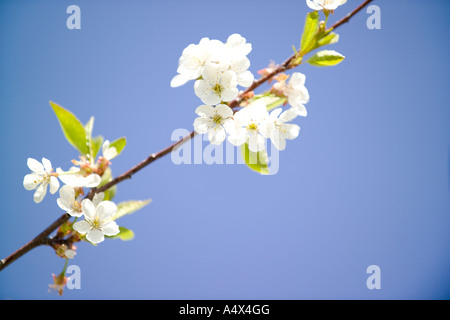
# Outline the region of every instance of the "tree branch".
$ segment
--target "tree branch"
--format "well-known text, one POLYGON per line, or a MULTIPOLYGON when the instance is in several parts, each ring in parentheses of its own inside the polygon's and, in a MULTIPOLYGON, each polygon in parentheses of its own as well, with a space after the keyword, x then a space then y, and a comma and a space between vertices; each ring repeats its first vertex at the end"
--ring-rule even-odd
MULTIPOLYGON (((135 174, 156 160, 166 155, 171 152, 177 147, 192 139, 196 134, 193 130, 191 133, 173 144, 158 152, 152 154, 140 163, 99 188, 93 188, 85 198, 92 199, 96 193, 103 192, 123 181, 130 178, 135 174)), ((71 216, 65 213, 37 236, 18 250, 6 258, 0 261, 0 271, 31 250, 41 245, 50 245, 54 242, 48 239, 49 235, 65 222, 69 220, 71 216)), ((254 90, 269 80, 276 75, 290 69, 290 63, 295 57, 295 53, 271 72, 263 76, 259 79, 253 82, 252 85, 238 95, 238 97, 229 103, 230 108, 234 109, 240 105, 243 99, 244 95, 254 90)), ((369 3, 374 0, 366 0, 351 12, 331 26, 329 30, 334 30, 351 19, 354 15, 360 11, 369 3)))

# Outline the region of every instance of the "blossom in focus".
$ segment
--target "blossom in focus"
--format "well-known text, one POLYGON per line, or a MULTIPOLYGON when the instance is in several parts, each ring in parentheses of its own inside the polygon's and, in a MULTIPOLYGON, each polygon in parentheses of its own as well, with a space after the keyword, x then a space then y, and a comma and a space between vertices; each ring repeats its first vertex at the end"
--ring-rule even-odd
POLYGON ((203 69, 209 64, 219 64, 223 66, 223 71, 227 70, 234 72, 236 79, 236 85, 247 87, 251 85, 254 79, 253 75, 248 69, 250 66, 250 62, 247 56, 252 49, 251 44, 246 42, 245 38, 238 34, 233 34, 228 37, 226 44, 216 39, 202 38, 199 44, 191 44, 183 50, 182 55, 179 60, 179 65, 177 70, 178 74, 171 80, 171 87, 177 87, 183 85, 190 80, 199 79, 203 74, 203 69))
POLYGON ((237 77, 235 72, 228 70, 226 65, 213 63, 209 63, 203 68, 202 75, 202 79, 195 82, 194 86, 195 94, 201 99, 204 104, 211 105, 216 105, 223 101, 227 102, 233 100, 238 95, 237 82, 237 77))
POLYGON ((238 146, 244 143, 248 143, 249 150, 253 152, 258 152, 264 150, 266 139, 269 138, 273 129, 273 122, 269 121, 268 122, 269 116, 266 105, 263 101, 257 100, 251 104, 237 112, 234 116, 234 120, 233 125, 230 125, 228 141, 233 145, 238 146))
POLYGON ((228 105, 220 104, 214 107, 209 105, 203 105, 198 107, 195 112, 199 117, 195 119, 194 124, 194 128, 197 133, 202 134, 208 134, 208 138, 211 144, 219 145, 225 140, 226 136, 226 128, 230 126, 232 122, 233 113, 232 109, 228 105))
POLYGON ((277 149, 281 151, 285 149, 286 145, 286 139, 292 140, 298 137, 300 129, 299 125, 288 123, 298 116, 297 110, 295 108, 291 108, 283 112, 282 113, 282 108, 277 108, 271 112, 269 118, 273 122, 274 126, 270 137, 273 144, 277 149))
POLYGON ((54 173, 51 162, 47 158, 42 158, 42 163, 32 158, 28 158, 27 164, 32 173, 25 176, 23 181, 23 185, 26 190, 36 190, 33 198, 35 203, 40 203, 46 195, 47 191, 47 187, 50 186, 50 193, 53 194, 57 192, 60 185, 58 179, 56 178, 57 174, 54 173))
POLYGON ((348 1, 346 0, 306 0, 306 5, 307 3, 308 7, 314 10, 324 10, 322 9, 329 10, 334 10, 339 6, 344 4, 348 1))
POLYGON ((118 226, 113 218, 117 211, 117 207, 112 201, 103 201, 99 203, 97 208, 91 200, 86 199, 82 201, 82 207, 84 214, 85 220, 74 223, 73 229, 81 234, 86 235, 86 239, 95 244, 104 241, 104 236, 112 236, 117 235, 120 231, 118 226))
POLYGON ((212 59, 216 59, 216 55, 223 49, 224 44, 218 40, 211 40, 205 37, 200 40, 199 44, 191 44, 183 50, 182 55, 179 60, 179 65, 177 70, 178 74, 171 81, 171 87, 178 87, 191 80, 197 79, 201 76, 202 70, 206 63, 212 59))

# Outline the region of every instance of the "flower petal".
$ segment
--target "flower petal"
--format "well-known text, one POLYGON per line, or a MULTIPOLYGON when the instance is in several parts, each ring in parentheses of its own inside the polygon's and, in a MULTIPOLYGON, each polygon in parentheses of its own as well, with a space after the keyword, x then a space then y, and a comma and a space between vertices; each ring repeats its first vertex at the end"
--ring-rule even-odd
POLYGON ((81 220, 83 221, 78 221, 73 224, 73 229, 79 233, 81 234, 85 234, 91 230, 91 224, 86 221, 87 220, 81 220))
POLYGON ((44 198, 47 192, 47 187, 48 183, 44 181, 36 190, 33 198, 35 203, 40 203, 44 198))
POLYGON ((92 220, 93 220, 96 214, 96 209, 94 205, 91 200, 87 199, 84 199, 81 204, 82 205, 82 209, 87 219, 92 220))
POLYGON ((88 240, 93 243, 96 244, 104 241, 104 235, 102 231, 97 229, 95 229, 88 232, 87 232, 86 236, 87 240, 88 240))
POLYGON ((32 173, 25 176, 23 181, 23 185, 26 190, 33 190, 37 188, 38 186, 42 181, 42 176, 35 173, 32 173))
POLYGON ((57 204, 63 211, 67 212, 72 211, 72 210, 71 206, 69 202, 62 198, 58 198, 57 200, 57 204))
POLYGON ((50 161, 51 160, 45 159, 47 158, 42 158, 42 163, 44 168, 46 172, 50 173, 53 170, 52 165, 50 161))
POLYGON ((58 190, 60 186, 60 184, 57 178, 53 176, 51 176, 50 179, 50 192, 51 194, 55 194, 58 190))
POLYGON ((119 227, 115 221, 111 221, 102 226, 102 230, 105 236, 112 236, 116 235, 120 232, 119 227))
POLYGON ((33 173, 38 173, 42 174, 46 171, 44 171, 44 166, 38 161, 32 158, 28 158, 27 161, 27 165, 31 171, 35 172, 33 173))
POLYGON ((62 199, 69 203, 70 203, 75 200, 75 191, 73 187, 66 185, 62 186, 59 192, 61 200, 62 199))
POLYGON ((96 212, 98 217, 102 219, 102 220, 106 220, 111 218, 115 215, 117 211, 117 207, 115 203, 111 201, 102 201, 97 207, 96 212))
POLYGON ((202 105, 198 107, 197 107, 195 111, 196 114, 202 117, 211 117, 214 113, 214 107, 213 107, 210 105, 202 105))

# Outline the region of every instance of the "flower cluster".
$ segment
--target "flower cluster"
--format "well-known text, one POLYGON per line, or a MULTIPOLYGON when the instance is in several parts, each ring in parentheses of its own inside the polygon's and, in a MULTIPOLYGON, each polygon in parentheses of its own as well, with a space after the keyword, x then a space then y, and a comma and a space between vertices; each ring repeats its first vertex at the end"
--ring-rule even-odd
MULTIPOLYGON (((42 158, 42 163, 32 158, 27 159, 27 165, 32 172, 24 177, 23 185, 26 190, 36 190, 34 194, 34 202, 39 203, 44 199, 49 185, 50 193, 54 194, 59 190, 60 197, 56 200, 59 207, 70 215, 77 218, 85 216, 85 220, 77 222, 73 225, 73 229, 83 235, 86 235, 86 239, 93 243, 98 243, 104 241, 104 235, 111 236, 115 235, 119 233, 119 227, 112 219, 117 211, 117 207, 112 201, 103 201, 104 193, 99 193, 95 194, 92 201, 88 199, 80 199, 84 193, 83 188, 93 188, 98 186, 102 179, 100 175, 94 172, 100 167, 117 155, 116 149, 106 140, 103 145, 102 149, 103 155, 95 166, 90 165, 90 163, 84 159, 80 161, 73 161, 81 167, 72 167, 68 171, 64 171, 60 168, 54 170, 50 161, 46 158, 42 158), (59 180, 65 184, 61 189, 59 180)), ((69 251, 68 257, 73 257, 73 254, 69 251)))
MULTIPOLYGON (((192 44, 185 48, 179 60, 178 73, 171 81, 171 86, 176 87, 184 84, 190 80, 196 80, 194 86, 195 94, 205 103, 194 110, 198 116, 193 123, 196 132, 200 134, 207 134, 211 144, 218 145, 224 142, 228 134, 228 141, 237 147, 247 142, 250 151, 257 152, 264 150, 267 139, 271 139, 274 146, 280 150, 284 150, 286 146, 286 139, 293 139, 298 136, 300 127, 290 122, 298 116, 307 116, 305 104, 309 102, 309 95, 305 85, 305 75, 295 72, 287 82, 289 76, 282 74, 275 78, 276 82, 267 95, 256 96, 250 95, 243 108, 235 112, 227 104, 238 96, 238 85, 245 87, 250 86, 255 78, 249 70, 250 62, 247 56, 252 48, 251 44, 246 42, 245 38, 238 34, 233 34, 228 38, 226 43, 216 40, 211 40, 204 38, 197 44, 192 44), (270 111, 270 100, 276 98, 290 104, 291 108, 284 111, 280 108, 270 111)), ((270 72, 274 66, 273 64, 259 73, 270 72)))
POLYGON ((234 34, 229 36, 226 43, 214 39, 204 38, 197 44, 191 44, 183 50, 182 55, 179 60, 178 73, 171 81, 171 87, 177 87, 186 83, 190 80, 196 80, 194 85, 195 93, 202 101, 205 105, 216 105, 222 102, 229 102, 236 98, 238 91, 237 86, 247 87, 251 85, 254 79, 253 75, 248 69, 250 66, 250 62, 247 56, 252 49, 251 44, 246 42, 245 38, 238 34, 234 34))
POLYGON ((199 117, 195 119, 194 124, 195 131, 200 134, 207 134, 211 144, 218 145, 222 143, 226 138, 228 133, 228 140, 232 145, 239 146, 247 142, 250 151, 257 152, 264 150, 267 139, 271 139, 274 146, 279 150, 284 150, 286 146, 286 139, 290 140, 294 139, 298 136, 300 129, 298 125, 289 123, 298 116, 306 116, 307 112, 304 105, 309 101, 309 95, 305 85, 305 76, 300 73, 294 73, 288 83, 286 83, 287 76, 273 85, 271 92, 271 96, 256 98, 243 108, 235 113, 230 107, 224 104, 212 105, 202 105, 196 109, 196 113, 199 117), (275 92, 276 99, 283 98, 292 106, 284 111, 280 108, 276 108, 269 113, 268 103, 273 98, 275 92))

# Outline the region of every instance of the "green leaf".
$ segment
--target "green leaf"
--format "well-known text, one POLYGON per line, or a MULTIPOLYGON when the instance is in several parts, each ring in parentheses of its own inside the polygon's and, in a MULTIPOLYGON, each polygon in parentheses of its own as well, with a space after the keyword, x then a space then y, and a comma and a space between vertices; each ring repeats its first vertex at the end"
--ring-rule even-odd
MULTIPOLYGON (((103 174, 101 180, 100 185, 99 183, 98 188, 102 187, 104 185, 109 182, 113 179, 112 174, 110 167, 108 167, 103 174)), ((112 200, 114 197, 117 191, 117 185, 115 185, 105 191, 104 192, 104 200, 112 200)))
POLYGON ((317 43, 317 47, 323 46, 325 45, 337 43, 339 39, 339 35, 335 33, 331 32, 330 32, 319 39, 317 43))
POLYGON ((344 60, 345 58, 343 55, 333 50, 324 50, 316 53, 307 60, 308 63, 315 66, 333 66, 338 64, 344 60))
POLYGON ((139 210, 147 205, 151 202, 150 198, 149 200, 144 200, 138 201, 134 200, 122 202, 117 205, 118 209, 116 214, 113 218, 113 220, 115 220, 124 216, 135 212, 139 210))
POLYGON ((270 103, 266 105, 268 111, 270 111, 286 103, 287 99, 286 97, 277 97, 277 99, 270 103))
POLYGON ((316 37, 319 27, 319 15, 317 11, 313 11, 308 14, 305 21, 304 28, 301 40, 300 46, 300 50, 303 55, 310 51, 314 46, 316 42, 316 37))
POLYGON ((95 159, 103 143, 104 139, 102 136, 97 136, 93 138, 91 138, 91 152, 93 159, 95 159))
POLYGON ((127 142, 125 137, 122 137, 110 143, 110 147, 115 147, 117 152, 117 155, 119 155, 122 151, 126 145, 126 141, 127 142))
POLYGON ((126 228, 122 227, 119 226, 119 232, 117 235, 111 236, 106 236, 107 238, 114 239, 119 239, 123 241, 129 241, 133 239, 134 239, 135 236, 133 231, 126 228))
POLYGON ((241 145, 241 154, 245 162, 249 168, 261 174, 269 174, 268 163, 268 156, 266 150, 265 150, 258 152, 253 152, 249 150, 248 143, 245 143, 241 145))
POLYGON ((50 100, 50 104, 58 119, 64 135, 70 144, 76 148, 83 156, 89 154, 89 147, 87 142, 87 138, 86 131, 84 127, 81 123, 76 117, 76 116, 66 109, 51 101, 50 100))

